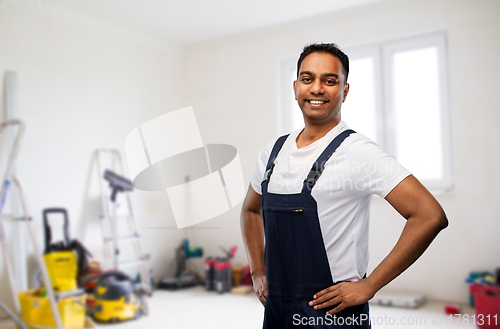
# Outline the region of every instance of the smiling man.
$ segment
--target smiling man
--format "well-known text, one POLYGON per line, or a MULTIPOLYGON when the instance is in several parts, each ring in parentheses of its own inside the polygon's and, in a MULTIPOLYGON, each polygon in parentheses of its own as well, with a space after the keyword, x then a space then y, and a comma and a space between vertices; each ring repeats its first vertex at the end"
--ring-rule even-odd
POLYGON ((292 87, 304 118, 305 127, 270 142, 261 152, 241 211, 241 227, 252 275, 255 293, 265 307, 264 328, 370 328, 368 302, 376 292, 400 274, 419 258, 439 232, 449 224, 440 205, 418 180, 389 154, 368 138, 348 128, 345 122, 341 121, 341 105, 348 97, 349 87, 348 81, 349 59, 335 44, 313 44, 305 47, 297 62, 297 78, 292 87), (397 243, 385 259, 368 275, 368 229, 370 202, 372 195, 377 195, 388 201, 406 220, 406 224, 397 243))

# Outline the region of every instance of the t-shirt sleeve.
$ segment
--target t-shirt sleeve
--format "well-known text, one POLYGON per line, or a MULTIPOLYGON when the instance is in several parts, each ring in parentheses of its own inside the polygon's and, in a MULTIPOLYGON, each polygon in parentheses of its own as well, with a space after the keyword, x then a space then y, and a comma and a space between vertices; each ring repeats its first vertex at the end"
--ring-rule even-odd
POLYGON ((354 140, 349 147, 348 164, 350 168, 349 170, 353 176, 355 190, 362 194, 374 194, 384 198, 405 178, 412 174, 404 167, 390 154, 368 138, 362 135, 354 140))
POLYGON ((270 141, 265 148, 260 151, 258 156, 257 163, 256 167, 250 181, 252 187, 257 194, 262 194, 261 185, 263 178, 266 166, 272 149, 277 139, 276 140, 270 141))

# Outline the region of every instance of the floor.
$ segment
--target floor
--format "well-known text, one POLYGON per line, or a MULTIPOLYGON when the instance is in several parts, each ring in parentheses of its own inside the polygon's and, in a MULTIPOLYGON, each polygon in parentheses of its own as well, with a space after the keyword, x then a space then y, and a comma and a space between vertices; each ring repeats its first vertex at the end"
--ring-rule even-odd
MULTIPOLYGON (((150 315, 135 321, 124 322, 117 324, 98 324, 97 327, 103 328, 113 326, 120 329, 147 328, 188 329, 201 328, 225 328, 254 329, 262 327, 263 313, 263 307, 253 294, 243 296, 227 294, 220 295, 216 293, 207 292, 201 287, 196 287, 185 290, 171 291, 157 290, 149 300, 150 315)), ((429 302, 418 309, 404 309, 371 305, 372 328, 437 328, 441 329, 464 328, 474 328, 475 326, 471 321, 467 321, 464 316, 451 318, 444 314, 444 303, 429 302)), ((468 320, 472 320, 473 309, 465 305, 461 305, 463 312, 468 315, 468 320)), ((14 327, 4 322, 0 329, 9 329, 14 327)))

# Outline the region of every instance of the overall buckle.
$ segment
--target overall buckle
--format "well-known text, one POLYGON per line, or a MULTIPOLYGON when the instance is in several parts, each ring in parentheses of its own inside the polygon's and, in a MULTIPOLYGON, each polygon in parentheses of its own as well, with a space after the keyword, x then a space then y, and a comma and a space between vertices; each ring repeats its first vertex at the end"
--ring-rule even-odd
POLYGON ((322 172, 311 169, 308 174, 307 178, 303 181, 306 183, 310 183, 311 185, 311 187, 313 187, 320 176, 322 172))
POLYGON ((260 183, 263 184, 265 182, 269 183, 271 175, 273 171, 275 165, 274 161, 271 166, 268 170, 266 170, 264 174, 264 178, 262 182, 260 183))

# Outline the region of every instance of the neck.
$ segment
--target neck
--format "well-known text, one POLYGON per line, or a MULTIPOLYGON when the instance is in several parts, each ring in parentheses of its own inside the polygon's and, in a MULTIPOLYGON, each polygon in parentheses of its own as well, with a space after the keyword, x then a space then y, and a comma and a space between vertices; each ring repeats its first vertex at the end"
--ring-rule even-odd
POLYGON ((298 148, 304 147, 313 143, 323 137, 332 129, 340 123, 340 119, 336 120, 326 123, 319 124, 314 124, 306 121, 304 130, 299 134, 296 141, 298 148))

